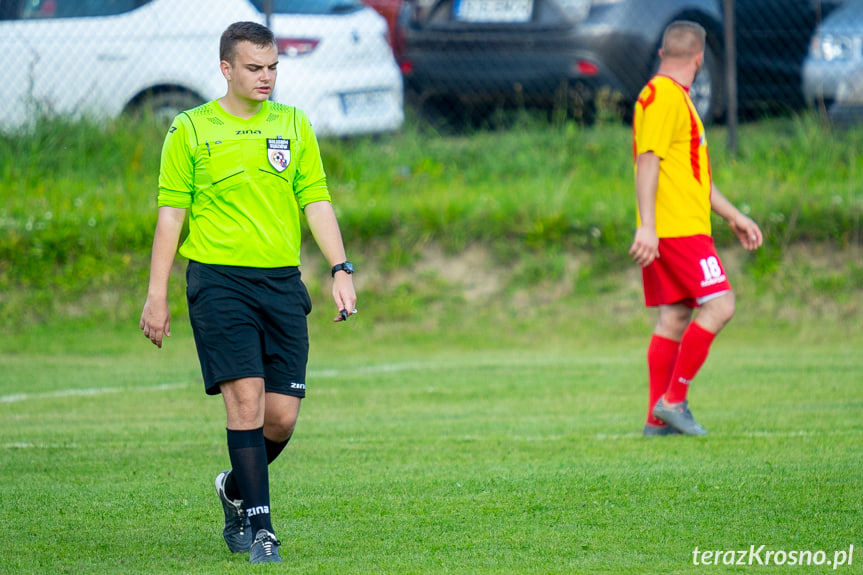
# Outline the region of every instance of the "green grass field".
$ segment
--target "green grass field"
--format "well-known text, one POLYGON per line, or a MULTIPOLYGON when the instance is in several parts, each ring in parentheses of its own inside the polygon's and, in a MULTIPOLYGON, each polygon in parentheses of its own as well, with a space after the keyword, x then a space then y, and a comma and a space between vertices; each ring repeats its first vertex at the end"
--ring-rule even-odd
MULTIPOLYGON (((634 218, 630 128, 611 121, 588 129, 526 120, 509 128, 440 137, 414 125, 384 137, 322 141, 324 162, 356 275, 361 313, 344 325, 332 325, 327 267, 310 244, 302 269, 314 301, 308 395, 294 440, 272 469, 274 524, 283 543, 281 571, 307 574, 642 573, 860 573, 863 564, 861 458, 863 454, 863 257, 862 131, 830 131, 813 115, 745 124, 737 158, 726 154, 724 128, 710 128, 713 173, 721 189, 760 223, 768 240, 756 255, 744 255, 724 224, 715 220, 717 244, 738 295, 738 314, 717 342, 690 395, 692 409, 711 434, 706 438, 641 438, 646 399, 645 351, 654 316, 642 307, 639 275, 627 258, 634 218), (724 565, 728 554, 763 546, 755 565, 724 565), (709 559, 695 551, 723 551, 719 566, 694 565, 709 559), (783 555, 786 565, 758 565, 768 552, 783 555), (817 564, 789 566, 791 553, 803 554, 817 564)), ((0 574, 260 573, 227 550, 221 538, 222 513, 211 482, 228 465, 222 401, 204 395, 183 299, 182 261, 170 286, 175 336, 157 351, 136 328, 146 289, 162 129, 122 120, 105 125, 49 123, 30 135, 0 136, 0 556, 0 574)))
MULTIPOLYGON (((775 551, 823 551, 827 561, 853 544, 857 553, 839 572, 860 572, 863 550, 860 532, 863 378, 858 334, 841 338, 828 326, 804 336, 798 329, 765 330, 746 318, 720 336, 690 395, 693 411, 712 434, 706 438, 641 438, 646 390, 644 356, 649 312, 645 312, 644 334, 615 336, 575 322, 568 337, 539 328, 506 338, 493 332, 517 328, 515 323, 474 327, 478 340, 471 346, 454 335, 461 327, 408 337, 378 334, 360 317, 345 326, 328 325, 329 313, 318 308, 312 316, 313 345, 307 397, 294 441, 272 468, 274 524, 283 543, 281 571, 296 573, 603 573, 788 572, 789 566, 693 566, 693 550, 749 551, 751 545, 775 551)), ((3 530, 1 573, 252 573, 246 556, 230 555, 221 538, 221 511, 212 486, 213 477, 228 465, 221 400, 204 396, 187 321, 179 318, 164 350, 156 350, 130 325, 90 329, 35 327, 26 334, 1 337, 0 363, 0 520, 3 530)), ((793 572, 821 573, 833 567, 812 565, 793 572)))

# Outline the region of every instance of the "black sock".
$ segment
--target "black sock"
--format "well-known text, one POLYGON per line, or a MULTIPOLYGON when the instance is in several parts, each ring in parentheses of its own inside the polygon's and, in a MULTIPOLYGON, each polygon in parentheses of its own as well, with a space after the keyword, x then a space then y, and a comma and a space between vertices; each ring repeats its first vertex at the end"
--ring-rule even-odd
MULTIPOLYGON (((290 438, 282 442, 277 442, 270 440, 264 437, 267 455, 268 464, 273 462, 281 453, 289 442, 290 438)), ((225 494, 231 499, 237 500, 242 498, 233 473, 229 473, 225 482, 225 494)))
POLYGON ((233 469, 228 475, 225 481, 225 493, 229 499, 236 500, 241 500, 242 498, 234 476, 233 469))
POLYGON ((249 517, 253 533, 263 528, 273 533, 270 512, 269 481, 266 449, 262 427, 254 430, 237 431, 228 429, 227 434, 228 449, 232 467, 230 478, 234 481, 243 501, 243 505, 249 517))
POLYGON ((290 438, 281 442, 276 442, 269 439, 265 437, 264 439, 266 448, 268 464, 273 462, 281 453, 289 442, 290 438))

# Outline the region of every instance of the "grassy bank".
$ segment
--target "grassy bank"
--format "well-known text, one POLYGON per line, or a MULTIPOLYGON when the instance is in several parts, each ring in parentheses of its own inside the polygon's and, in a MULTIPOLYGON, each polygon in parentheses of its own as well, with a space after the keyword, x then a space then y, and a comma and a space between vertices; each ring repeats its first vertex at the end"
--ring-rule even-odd
MULTIPOLYGON (((568 282, 567 294, 579 285, 602 290, 608 274, 626 262, 634 218, 630 128, 610 122, 587 129, 572 123, 555 125, 526 117, 508 129, 443 136, 410 125, 398 134, 321 142, 333 198, 352 258, 370 279, 362 287, 380 297, 435 297, 427 284, 442 281, 427 256, 430 250, 447 258, 481 251, 491 268, 505 271, 493 287, 505 294, 549 283, 568 282), (422 288, 408 278, 417 270, 427 274, 422 288)), ((0 137, 0 324, 7 328, 54 319, 128 320, 137 313, 146 285, 149 253, 156 213, 156 187, 162 129, 121 119, 106 126, 52 123, 29 135, 0 137)), ((760 222, 768 238, 764 250, 740 261, 741 270, 767 287, 802 276, 829 291, 858 290, 863 284, 863 271, 854 256, 825 270, 823 277, 806 276, 807 270, 819 272, 823 263, 794 259, 790 248, 808 243, 829 255, 858 248, 863 240, 863 187, 863 141, 860 132, 833 132, 810 117, 757 122, 741 127, 739 156, 728 158, 723 128, 710 130, 714 177, 723 192, 760 222)), ((720 221, 714 230, 720 247, 733 246, 733 238, 720 221)), ((177 281, 172 299, 182 312, 182 280, 177 281)), ((313 249, 305 267, 320 271, 313 249)))

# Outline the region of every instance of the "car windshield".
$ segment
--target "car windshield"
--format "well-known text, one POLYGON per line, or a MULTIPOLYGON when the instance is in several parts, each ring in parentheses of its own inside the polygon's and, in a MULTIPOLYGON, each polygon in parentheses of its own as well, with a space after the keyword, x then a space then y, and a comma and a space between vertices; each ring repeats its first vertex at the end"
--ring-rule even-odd
MULTIPOLYGON (((353 12, 363 8, 363 4, 361 0, 271 0, 270 4, 273 13, 280 14, 333 14, 353 12)), ((266 0, 251 0, 259 11, 264 12, 266 0)))

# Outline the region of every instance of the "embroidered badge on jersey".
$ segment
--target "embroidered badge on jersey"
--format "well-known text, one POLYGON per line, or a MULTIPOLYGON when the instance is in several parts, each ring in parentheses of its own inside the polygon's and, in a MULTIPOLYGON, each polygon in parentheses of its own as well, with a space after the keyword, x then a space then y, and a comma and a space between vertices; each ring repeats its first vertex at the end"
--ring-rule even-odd
POLYGON ((278 138, 280 139, 267 139, 267 154, 270 165, 278 172, 284 171, 288 166, 290 162, 290 140, 278 138))

